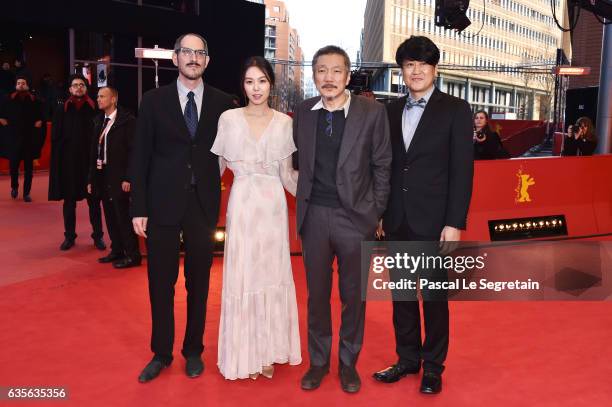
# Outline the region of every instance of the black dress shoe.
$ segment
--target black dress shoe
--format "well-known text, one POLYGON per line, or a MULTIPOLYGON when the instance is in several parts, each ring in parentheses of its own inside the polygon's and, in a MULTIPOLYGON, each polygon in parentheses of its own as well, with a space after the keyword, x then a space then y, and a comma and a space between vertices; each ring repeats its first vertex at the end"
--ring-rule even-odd
POLYGON ((60 250, 64 251, 68 250, 74 246, 75 244, 75 243, 74 239, 70 239, 66 238, 62 243, 60 246, 60 250))
POLYGON ((378 372, 374 373, 373 376, 375 380, 385 383, 392 383, 396 382, 402 378, 409 374, 417 374, 421 368, 417 365, 406 365, 402 363, 398 362, 398 363, 378 372))
POLYGON ((435 394, 439 393, 442 389, 442 381, 441 374, 429 371, 425 371, 422 380, 420 388, 420 393, 431 394, 435 394))
POLYGON ((99 258, 98 261, 100 263, 109 263, 117 261, 125 258, 124 254, 120 253, 112 252, 106 256, 99 258))
POLYGON ((141 264, 141 258, 135 258, 127 257, 127 256, 123 258, 114 262, 113 263, 113 267, 120 269, 134 267, 140 266, 141 264))
POLYGON ((18 190, 16 188, 12 188, 11 191, 11 197, 12 199, 16 199, 18 195, 18 190))
POLYGON ((106 246, 102 238, 98 239, 94 239, 94 245, 97 249, 101 251, 106 250, 106 246))
POLYGON ((31 199, 30 195, 25 195, 23 198, 24 202, 30 203, 31 201, 32 203, 32 197, 31 199))
POLYGON ((202 360, 200 356, 190 356, 192 357, 187 357, 186 362, 185 372, 187 376, 191 378, 195 378, 201 375, 204 370, 204 365, 202 360))
POLYGON ((341 383, 342 390, 348 393, 355 393, 360 390, 361 382, 360 378, 355 368, 356 367, 347 366, 340 364, 339 370, 339 374, 341 383))
POLYGON ((305 390, 312 390, 317 389, 320 385, 324 376, 329 373, 329 366, 327 365, 325 366, 311 366, 301 380, 301 388, 305 390))
POLYGON ((160 374, 161 370, 169 366, 169 363, 165 363, 158 360, 154 359, 148 363, 142 371, 137 380, 141 383, 145 383, 150 381, 157 377, 160 374))

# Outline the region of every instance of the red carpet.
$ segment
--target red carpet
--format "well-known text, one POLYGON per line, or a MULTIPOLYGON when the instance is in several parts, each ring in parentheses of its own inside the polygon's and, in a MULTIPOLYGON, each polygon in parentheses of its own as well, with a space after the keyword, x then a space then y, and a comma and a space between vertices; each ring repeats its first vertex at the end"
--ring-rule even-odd
MULTIPOLYGON (((94 406, 234 406, 334 405, 367 406, 375 405, 440 406, 609 406, 612 399, 612 347, 612 302, 570 303, 479 302, 451 303, 451 347, 444 379, 444 391, 435 397, 418 394, 419 377, 410 377, 392 385, 379 384, 372 379, 370 374, 395 360, 390 303, 368 303, 365 344, 358 366, 363 383, 361 393, 349 396, 341 391, 337 374, 336 339, 332 361, 332 371, 317 391, 306 393, 299 388, 299 379, 307 368, 306 335, 305 281, 301 258, 294 256, 294 269, 300 312, 304 363, 299 367, 279 366, 272 380, 226 382, 216 369, 216 344, 219 315, 221 259, 216 260, 212 275, 205 340, 205 373, 199 379, 188 379, 183 374, 184 362, 179 353, 185 317, 185 295, 182 276, 177 286, 176 305, 177 333, 174 364, 153 382, 144 385, 137 382, 138 373, 150 358, 149 345, 150 320, 145 267, 120 271, 96 262, 101 253, 92 247, 85 203, 79 204, 77 245, 67 253, 57 250, 63 238, 61 204, 46 202, 46 173, 35 177, 32 204, 9 200, 9 177, 0 177, 0 328, 0 387, 19 386, 67 387, 70 399, 56 405, 94 406)), ((40 405, 34 401, 13 403, 0 399, 0 405, 40 405)), ((333 301, 337 330, 340 305, 336 294, 333 301)))

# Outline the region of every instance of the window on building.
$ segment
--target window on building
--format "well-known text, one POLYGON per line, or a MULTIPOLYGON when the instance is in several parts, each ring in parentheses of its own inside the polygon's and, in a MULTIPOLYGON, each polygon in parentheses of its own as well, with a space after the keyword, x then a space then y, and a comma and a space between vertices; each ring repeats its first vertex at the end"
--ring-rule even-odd
POLYGON ((276 27, 272 25, 266 25, 266 31, 265 35, 275 37, 276 35, 276 27))
POLYGON ((281 12, 280 11, 280 7, 278 6, 273 6, 273 11, 277 13, 281 12))

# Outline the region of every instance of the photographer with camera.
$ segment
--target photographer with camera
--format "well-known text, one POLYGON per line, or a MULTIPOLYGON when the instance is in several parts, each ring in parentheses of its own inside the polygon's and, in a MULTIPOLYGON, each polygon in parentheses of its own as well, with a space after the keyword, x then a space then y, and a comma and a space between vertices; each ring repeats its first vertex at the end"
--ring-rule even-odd
POLYGON ((568 132, 564 139, 561 155, 564 156, 592 156, 597 144, 594 125, 588 117, 582 117, 577 120, 575 124, 568 126, 568 132))
POLYGON ((476 160, 497 159, 510 158, 510 156, 505 150, 498 134, 491 129, 488 123, 489 117, 487 111, 479 110, 474 115, 474 133, 473 137, 474 147, 474 159, 476 160))

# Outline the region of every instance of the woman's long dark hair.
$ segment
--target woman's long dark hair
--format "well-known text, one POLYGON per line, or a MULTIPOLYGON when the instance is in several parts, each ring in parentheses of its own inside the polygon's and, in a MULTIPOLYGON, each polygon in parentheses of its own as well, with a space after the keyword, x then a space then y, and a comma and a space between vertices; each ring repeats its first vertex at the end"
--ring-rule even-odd
MULTIPOLYGON (((582 124, 583 125, 587 128, 586 132, 585 137, 588 141, 594 141, 596 140, 595 129, 593 124, 590 118, 585 116, 586 117, 580 117, 576 122, 575 126, 579 128, 582 124)), ((580 129, 574 129, 574 131, 578 131, 580 129)))
POLYGON ((489 117, 488 113, 484 110, 479 110, 475 112, 473 116, 473 120, 478 114, 482 114, 485 116, 486 122, 485 126, 483 127, 482 132, 486 134, 492 132, 492 129, 490 128, 489 121, 489 117))

